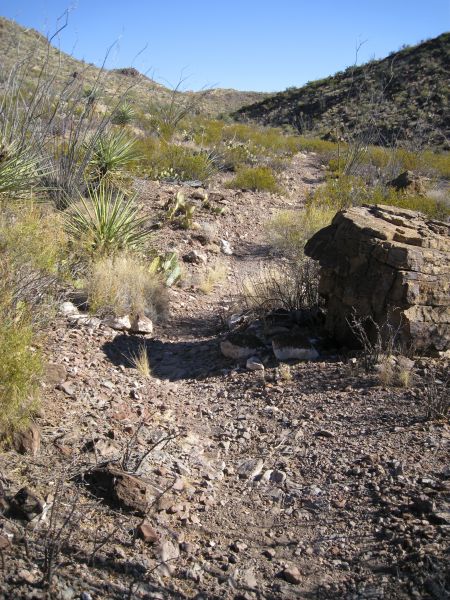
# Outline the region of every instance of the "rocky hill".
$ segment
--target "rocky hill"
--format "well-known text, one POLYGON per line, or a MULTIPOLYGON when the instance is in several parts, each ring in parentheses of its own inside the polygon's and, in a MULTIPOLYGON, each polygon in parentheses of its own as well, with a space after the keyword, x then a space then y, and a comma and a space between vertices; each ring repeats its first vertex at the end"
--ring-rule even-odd
POLYGON ((357 132, 369 137, 373 143, 391 143, 398 140, 436 146, 447 147, 450 130, 449 94, 450 34, 446 33, 416 46, 402 49, 381 60, 374 60, 362 66, 352 66, 330 77, 309 83, 301 88, 292 88, 240 109, 234 115, 240 119, 249 119, 270 125, 291 125, 302 133, 319 135, 325 138, 357 132))
MULTIPOLYGON (((31 84, 38 77, 44 61, 53 69, 57 80, 64 81, 74 76, 82 77, 86 88, 93 86, 100 74, 100 69, 77 59, 48 44, 46 37, 33 29, 27 29, 12 21, 0 16, 0 67, 5 74, 21 61, 27 60, 27 65, 31 65, 27 73, 27 83, 31 84)), ((172 90, 160 84, 130 66, 122 69, 104 70, 102 77, 105 82, 105 95, 110 99, 121 95, 129 88, 134 102, 138 108, 145 112, 151 104, 168 102, 171 98, 172 90)), ((241 107, 265 98, 269 94, 217 88, 211 90, 196 92, 179 92, 189 103, 194 103, 196 111, 209 116, 214 116, 235 111, 241 107)))

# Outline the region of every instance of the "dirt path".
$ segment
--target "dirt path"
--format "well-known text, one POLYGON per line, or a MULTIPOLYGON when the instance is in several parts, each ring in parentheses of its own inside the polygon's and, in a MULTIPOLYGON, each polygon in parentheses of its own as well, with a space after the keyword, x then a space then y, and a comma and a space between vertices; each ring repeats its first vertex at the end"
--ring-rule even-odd
MULTIPOLYGON (((448 468, 450 433, 447 424, 425 422, 413 389, 382 388, 371 378, 356 373, 336 355, 319 362, 294 364, 282 372, 273 363, 266 370, 264 378, 221 356, 219 349, 220 316, 227 310, 237 279, 272 259, 263 224, 276 210, 300 208, 308 191, 321 180, 321 171, 313 156, 297 155, 285 176, 286 196, 228 191, 217 180, 209 190, 227 211, 219 218, 199 209, 197 219, 207 224, 194 231, 161 229, 160 240, 184 254, 194 250, 206 256, 206 263, 186 264, 185 287, 172 289, 172 315, 168 322, 158 327, 154 339, 122 334, 92 323, 80 326, 62 318, 55 322, 49 349, 53 377, 48 379, 40 422, 43 438, 41 451, 34 459, 9 452, 0 457, 4 484, 14 490, 25 485, 36 491, 51 509, 59 479, 74 476, 65 487, 60 517, 72 509, 77 527, 64 526, 73 548, 55 570, 54 598, 149 598, 245 599, 262 598, 369 599, 445 598, 449 524, 442 515, 448 510, 450 475, 448 468), (92 499, 76 477, 106 460, 138 457, 169 435, 172 441, 158 444, 142 464, 140 472, 156 489, 166 490, 150 507, 146 517, 160 541, 148 544, 129 536, 141 519, 92 499), (208 296, 198 291, 198 284, 211 265, 220 260, 229 269, 228 276, 208 296), (129 357, 144 343, 147 349, 153 375, 147 380, 130 367, 129 357), (234 254, 220 254, 220 239, 228 241, 234 254), (106 540, 94 556, 95 539, 106 540)), ((44 598, 38 583, 45 545, 38 535, 45 522, 39 521, 28 535, 28 559, 20 542, 13 542, 3 582, 4 598, 44 598)), ((173 185, 144 184, 149 209, 157 214, 174 192, 173 185)))

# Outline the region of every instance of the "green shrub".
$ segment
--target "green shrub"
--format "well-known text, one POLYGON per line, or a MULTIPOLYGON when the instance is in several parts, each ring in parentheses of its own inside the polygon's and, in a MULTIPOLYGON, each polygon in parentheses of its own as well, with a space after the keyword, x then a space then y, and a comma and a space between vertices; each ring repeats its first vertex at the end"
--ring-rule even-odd
POLYGON ((151 138, 148 138, 140 143, 140 147, 144 155, 144 168, 146 168, 150 176, 156 179, 167 180, 182 181, 199 180, 204 182, 211 178, 218 170, 217 160, 213 153, 204 151, 195 151, 191 149, 151 138))
POLYGON ((298 211, 281 211, 270 220, 266 225, 266 229, 271 245, 284 255, 293 260, 297 260, 303 256, 303 250, 306 243, 314 233, 330 224, 336 212, 335 209, 324 206, 309 204, 304 210, 298 211))
POLYGON ((39 378, 42 372, 42 361, 40 352, 35 347, 35 335, 29 314, 23 305, 15 306, 8 290, 2 284, 0 307, 0 433, 8 435, 26 425, 33 412, 37 407, 39 378))
POLYGON ((147 218, 140 215, 140 207, 135 203, 136 195, 127 197, 121 192, 102 183, 97 187, 89 187, 89 196, 88 201, 81 197, 80 206, 74 205, 66 215, 66 228, 74 243, 79 244, 91 254, 111 254, 124 250, 144 250, 149 242, 150 232, 147 226, 147 218))
POLYGON ((274 193, 279 192, 279 187, 272 169, 265 167, 255 167, 251 168, 246 168, 239 170, 236 176, 228 185, 228 187, 245 190, 258 191, 266 191, 274 193))
POLYGON ((161 278, 150 269, 147 263, 134 256, 126 254, 120 254, 115 256, 105 256, 94 262, 87 283, 89 308, 93 312, 105 315, 110 314, 117 316, 130 315, 145 315, 152 319, 157 320, 166 316, 168 304, 167 290, 161 278))
POLYGON ((7 255, 9 261, 17 271, 24 265, 28 265, 31 269, 50 274, 55 274, 61 271, 61 266, 66 257, 67 251, 67 237, 64 230, 64 221, 60 213, 53 212, 44 206, 31 203, 27 203, 0 213, 0 254, 7 255))
POLYGON ((381 186, 373 187, 367 186, 361 178, 341 175, 338 179, 330 178, 325 184, 317 188, 307 201, 307 207, 312 208, 332 211, 336 212, 349 207, 364 204, 384 204, 419 211, 432 218, 445 220, 450 214, 450 205, 444 200, 428 196, 412 195, 389 187, 385 188, 381 186))

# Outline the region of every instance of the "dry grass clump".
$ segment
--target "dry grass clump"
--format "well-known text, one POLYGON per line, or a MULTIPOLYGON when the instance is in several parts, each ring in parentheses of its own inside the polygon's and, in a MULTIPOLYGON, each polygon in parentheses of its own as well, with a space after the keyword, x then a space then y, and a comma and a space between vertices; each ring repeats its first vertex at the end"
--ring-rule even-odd
POLYGON ((306 243, 314 233, 330 224, 336 212, 335 208, 323 207, 311 204, 301 211, 281 211, 277 214, 267 223, 266 228, 268 238, 272 246, 284 255, 290 258, 295 259, 303 254, 303 249, 306 243))
POLYGON ((168 301, 167 290, 159 277, 150 271, 147 264, 137 257, 126 254, 102 257, 93 263, 87 282, 87 288, 89 307, 92 312, 106 315, 111 314, 116 316, 131 315, 144 315, 155 321, 165 317, 168 309, 168 301))
POLYGON ((37 407, 37 403, 39 388, 39 381, 42 371, 42 359, 39 350, 34 346, 35 340, 35 333, 30 314, 22 304, 16 305, 3 279, 0 289, 1 296, 0 305, 0 434, 9 434, 26 425, 33 412, 37 407))
POLYGON ((137 351, 132 353, 129 358, 132 366, 138 371, 141 376, 145 378, 149 378, 152 372, 148 355, 147 349, 145 343, 142 343, 139 347, 137 351))
POLYGON ((226 278, 228 271, 226 266, 223 262, 219 261, 208 269, 205 276, 198 286, 198 288, 203 294, 208 295, 214 290, 215 286, 222 282, 226 278))

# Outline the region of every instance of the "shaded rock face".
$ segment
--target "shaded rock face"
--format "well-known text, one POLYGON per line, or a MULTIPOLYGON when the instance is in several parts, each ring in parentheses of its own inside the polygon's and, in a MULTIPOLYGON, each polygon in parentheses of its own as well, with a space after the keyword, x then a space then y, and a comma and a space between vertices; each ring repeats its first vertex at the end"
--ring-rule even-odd
POLYGON ((347 321, 353 310, 362 317, 370 317, 381 326, 387 322, 399 328, 400 338, 403 343, 413 345, 418 351, 442 351, 450 348, 450 225, 442 222, 427 220, 421 213, 387 206, 360 206, 340 212, 334 217, 332 224, 316 233, 306 244, 305 253, 321 264, 320 293, 327 301, 326 330, 342 344, 355 345, 355 340, 347 321))

